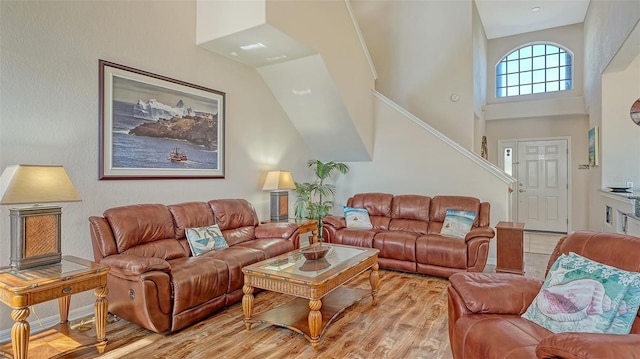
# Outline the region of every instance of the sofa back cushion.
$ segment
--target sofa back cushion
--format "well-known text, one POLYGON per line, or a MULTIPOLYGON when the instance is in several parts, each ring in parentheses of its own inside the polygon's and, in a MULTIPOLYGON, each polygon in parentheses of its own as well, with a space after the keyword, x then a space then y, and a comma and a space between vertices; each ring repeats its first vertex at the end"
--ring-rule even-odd
POLYGON ((107 209, 103 214, 105 219, 109 222, 116 244, 118 253, 125 253, 157 258, 170 259, 187 256, 187 254, 175 238, 174 226, 171 214, 166 206, 161 204, 139 204, 107 209))
MULTIPOLYGON (((635 272, 640 272, 640 256, 635 254, 640 252, 640 238, 622 234, 599 232, 581 231, 577 231, 561 238, 554 250, 548 263, 546 275, 551 267, 556 261, 560 255, 573 252, 597 262, 616 267, 623 270, 635 272)), ((640 316, 636 316, 635 321, 632 326, 631 331, 632 334, 640 334, 640 316)))
POLYGON ((208 203, 213 212, 215 224, 219 225, 223 235, 229 246, 255 239, 255 228, 259 223, 257 215, 253 206, 246 199, 222 199, 218 200, 211 200, 208 203))
POLYGON ((473 224, 472 228, 478 227, 479 219, 479 215, 482 213, 479 199, 474 197, 460 196, 436 196, 431 199, 430 214, 429 212, 430 222, 428 232, 431 234, 437 234, 441 232, 442 226, 445 219, 447 209, 460 210, 470 212, 474 212, 477 214, 473 224))
POLYGON ((214 218, 212 210, 206 202, 183 202, 185 203, 173 204, 167 206, 172 215, 175 228, 175 237, 187 253, 191 253, 191 249, 187 240, 185 232, 187 228, 194 228, 207 227, 214 224, 214 218))
POLYGON ((388 230, 391 217, 391 211, 393 196, 392 194, 380 193, 361 193, 355 195, 347 200, 347 207, 363 208, 367 210, 372 225, 374 230, 388 230))
POLYGON ((392 201, 391 218, 389 225, 389 230, 397 230, 406 231, 423 234, 427 234, 429 221, 429 213, 431 198, 426 196, 418 195, 398 195, 393 197, 392 201))

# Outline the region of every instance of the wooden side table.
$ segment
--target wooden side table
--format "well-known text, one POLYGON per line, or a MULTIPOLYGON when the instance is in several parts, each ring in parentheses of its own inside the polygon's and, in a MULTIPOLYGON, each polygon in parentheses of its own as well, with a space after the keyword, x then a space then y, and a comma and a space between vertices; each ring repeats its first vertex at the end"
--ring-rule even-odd
MULTIPOLYGON (((309 219, 300 219, 290 218, 287 222, 296 224, 300 233, 304 233, 311 232, 312 236, 311 240, 309 244, 318 243, 318 224, 317 220, 309 219)), ((279 222, 265 221, 263 223, 277 223, 279 222)))
POLYGON ((523 248, 523 241, 524 223, 500 221, 496 226, 497 234, 497 259, 496 272, 513 273, 523 275, 524 273, 524 262, 523 257, 524 253, 523 248))
POLYGON ((82 346, 95 345, 99 353, 104 353, 107 344, 106 331, 108 304, 106 297, 108 292, 107 281, 108 266, 71 256, 64 256, 59 264, 50 265, 22 270, 16 270, 9 267, 0 267, 0 301, 12 309, 11 316, 14 321, 11 332, 13 359, 26 359, 28 355, 30 331, 30 325, 27 320, 30 306, 58 298, 60 317, 59 329, 66 334, 74 335, 69 329, 68 316, 71 295, 93 289, 96 299, 94 308, 95 314, 96 339, 74 338, 82 346))

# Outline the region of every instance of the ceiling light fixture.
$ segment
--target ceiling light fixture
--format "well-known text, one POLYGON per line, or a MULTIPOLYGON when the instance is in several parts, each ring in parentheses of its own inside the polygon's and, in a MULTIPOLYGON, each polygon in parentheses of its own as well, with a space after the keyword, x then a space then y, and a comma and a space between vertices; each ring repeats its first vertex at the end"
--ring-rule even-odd
POLYGON ((532 8, 531 9, 532 12, 536 12, 540 10, 540 7, 538 6, 536 6, 532 8))
POLYGON ((263 44, 259 42, 255 43, 246 45, 240 46, 241 49, 246 51, 253 50, 261 48, 265 48, 267 47, 263 44))

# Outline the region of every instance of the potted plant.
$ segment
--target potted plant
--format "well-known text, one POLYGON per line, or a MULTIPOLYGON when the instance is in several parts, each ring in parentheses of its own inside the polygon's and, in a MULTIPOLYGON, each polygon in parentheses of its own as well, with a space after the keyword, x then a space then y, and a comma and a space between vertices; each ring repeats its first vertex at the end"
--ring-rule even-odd
POLYGON ((307 166, 313 169, 316 178, 315 182, 295 183, 296 188, 295 190, 298 196, 295 205, 295 212, 296 218, 303 218, 314 219, 318 221, 318 236, 323 237, 322 226, 322 219, 328 215, 333 205, 332 198, 335 192, 335 185, 324 182, 337 172, 345 174, 349 171, 349 167, 343 163, 331 161, 327 162, 323 162, 318 160, 309 160, 307 166))

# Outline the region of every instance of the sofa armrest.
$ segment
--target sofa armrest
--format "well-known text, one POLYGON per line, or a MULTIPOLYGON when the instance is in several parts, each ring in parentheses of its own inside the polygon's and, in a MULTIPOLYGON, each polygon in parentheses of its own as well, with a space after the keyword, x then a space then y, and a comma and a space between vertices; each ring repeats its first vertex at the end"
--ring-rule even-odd
POLYGON ((608 358, 624 359, 627 358, 638 358, 638 348, 640 348, 640 334, 617 335, 613 334, 581 333, 557 333, 549 336, 541 340, 536 349, 536 354, 538 358, 567 358, 571 359, 608 358))
POLYGON ((298 225, 294 223, 284 222, 278 223, 266 223, 256 226, 255 231, 255 239, 268 238, 279 238, 291 240, 295 239, 295 235, 298 230, 298 225))
POLYGON ((481 237, 485 237, 489 240, 495 236, 495 231, 490 227, 476 227, 478 228, 473 228, 465 237, 465 241, 467 242, 475 238, 481 237))
POLYGON ((332 226, 336 229, 339 229, 346 228, 346 221, 345 217, 341 216, 330 215, 323 218, 323 225, 328 225, 332 226))
POLYGON ((539 280, 514 274, 492 273, 461 272, 453 274, 449 278, 451 287, 457 292, 468 310, 473 313, 480 314, 507 314, 520 315, 525 312, 539 291, 543 282, 539 280))
POLYGON ((142 257, 134 255, 126 255, 113 255, 102 259, 100 263, 110 266, 110 273, 125 278, 137 277, 145 273, 154 271, 171 272, 171 267, 169 263, 161 258, 151 257, 142 257))

